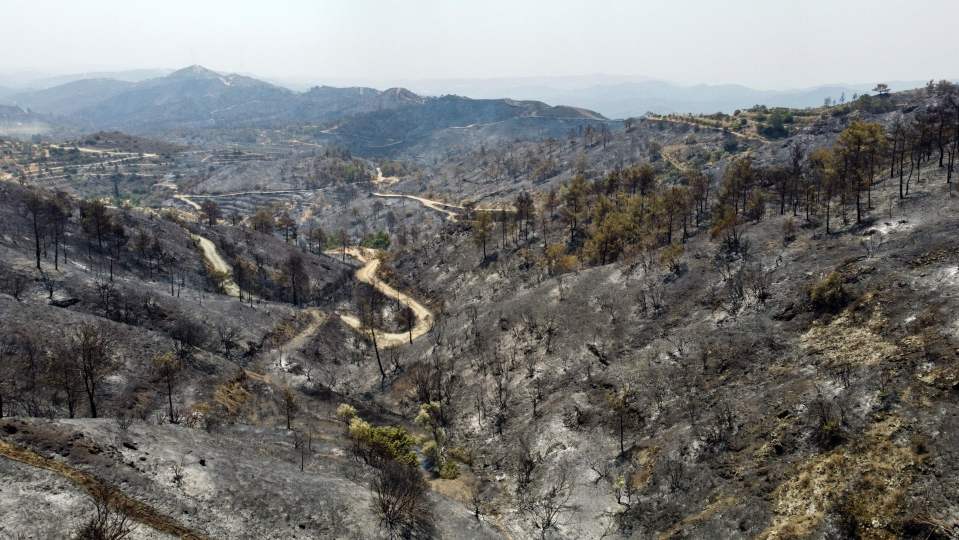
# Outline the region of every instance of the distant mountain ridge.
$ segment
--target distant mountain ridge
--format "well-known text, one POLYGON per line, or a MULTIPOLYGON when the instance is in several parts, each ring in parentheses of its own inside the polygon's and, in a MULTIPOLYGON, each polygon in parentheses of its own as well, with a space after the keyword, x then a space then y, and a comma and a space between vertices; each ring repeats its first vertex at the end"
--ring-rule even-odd
POLYGON ((90 79, 109 79, 127 82, 139 82, 147 79, 165 76, 174 71, 169 69, 130 69, 132 70, 109 71, 96 71, 73 73, 57 74, 29 72, 0 73, 0 86, 7 87, 15 93, 47 89, 76 81, 90 79))
POLYGON ((51 131, 52 127, 43 116, 18 106, 14 106, 0 105, 0 136, 19 137, 28 137, 34 135, 46 133, 51 131))
POLYGON ((58 116, 65 116, 73 114, 87 107, 92 106, 131 88, 135 83, 111 79, 96 78, 74 81, 42 90, 12 93, 5 100, 41 113, 58 116))
POLYGON ((86 128, 156 131, 162 129, 261 124, 275 122, 324 121, 337 116, 360 113, 418 102, 422 99, 405 89, 393 89, 381 92, 370 88, 346 88, 316 87, 305 93, 299 93, 250 77, 234 74, 222 74, 195 64, 166 75, 135 82, 101 78, 77 80, 42 90, 18 92, 6 96, 3 101, 41 114, 60 117, 86 128))
POLYGON ((536 118, 546 122, 574 119, 585 121, 606 120, 601 114, 575 107, 554 107, 539 101, 504 99, 474 99, 456 96, 424 97, 404 88, 391 88, 382 91, 371 88, 317 86, 300 93, 247 76, 221 73, 194 64, 161 77, 134 82, 105 79, 80 80, 40 91, 20 93, 3 100, 70 124, 83 131, 112 130, 146 134, 185 129, 213 129, 282 127, 300 125, 317 125, 322 127, 319 133, 353 148, 374 148, 393 145, 400 141, 408 143, 430 136, 431 131, 522 118, 536 118))
MULTIPOLYGON (((876 84, 834 84, 787 90, 762 90, 736 84, 703 84, 687 85, 643 77, 599 75, 568 77, 538 77, 479 79, 452 79, 405 81, 413 90, 426 95, 437 95, 462 92, 475 98, 492 98, 508 96, 518 99, 536 99, 555 104, 573 104, 597 111, 610 118, 622 118, 640 116, 648 112, 661 113, 701 113, 730 112, 760 104, 764 105, 799 108, 821 106, 827 97, 837 102, 844 94, 848 101, 856 93, 868 93, 876 84)), ((924 81, 887 81, 893 92, 924 86, 924 81)))

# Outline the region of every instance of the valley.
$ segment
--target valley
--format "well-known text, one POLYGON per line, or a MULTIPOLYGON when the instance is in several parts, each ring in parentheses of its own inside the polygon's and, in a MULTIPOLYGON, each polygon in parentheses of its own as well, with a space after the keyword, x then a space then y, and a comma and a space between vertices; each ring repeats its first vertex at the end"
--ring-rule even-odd
POLYGON ((645 116, 612 120, 585 109, 526 101, 419 96, 407 90, 318 87, 299 93, 249 77, 192 66, 152 80, 74 84, 24 96, 63 123, 57 136, 0 139, 0 472, 0 537, 76 538, 100 516, 137 538, 953 538, 959 530, 956 415, 959 368, 959 208, 955 183, 959 92, 951 82, 804 109, 757 106, 730 114, 645 116))

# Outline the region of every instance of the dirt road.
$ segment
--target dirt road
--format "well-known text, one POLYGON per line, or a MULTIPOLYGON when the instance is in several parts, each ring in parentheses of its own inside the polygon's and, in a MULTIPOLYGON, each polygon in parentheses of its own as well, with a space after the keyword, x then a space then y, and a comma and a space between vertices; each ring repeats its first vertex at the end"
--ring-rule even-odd
MULTIPOLYGON (((379 279, 376 274, 381 261, 377 256, 378 251, 374 249, 354 247, 347 249, 346 254, 365 264, 356 271, 356 279, 369 284, 386 296, 410 307, 416 318, 416 322, 411 332, 389 332, 375 331, 378 345, 384 348, 394 347, 408 342, 425 334, 431 329, 433 322, 433 315, 431 311, 408 295, 397 290, 379 279)), ((232 269, 220 255, 212 241, 202 236, 190 234, 200 248, 206 262, 213 270, 232 276, 232 269)), ((289 353, 300 349, 305 340, 314 334, 325 320, 320 310, 309 310, 314 320, 306 329, 284 348, 284 353, 289 353)), ((230 276, 223 282, 224 293, 238 298, 241 290, 230 276)), ((341 312, 340 317, 346 324, 359 331, 363 331, 362 324, 356 316, 341 312)), ((330 250, 327 254, 336 257, 341 256, 343 250, 330 250)))
POLYGON ((191 200, 189 196, 185 195, 177 194, 172 197, 178 200, 182 201, 196 210, 201 210, 201 206, 197 203, 191 200))
POLYGON ((720 132, 744 139, 753 140, 763 142, 769 142, 769 140, 756 134, 739 132, 712 125, 699 123, 692 121, 674 118, 670 118, 663 116, 652 115, 647 117, 651 120, 672 123, 707 129, 720 132))
POLYGON ((208 265, 214 270, 218 272, 225 273, 228 277, 223 283, 223 288, 225 293, 231 296, 240 297, 240 290, 238 286, 232 279, 232 269, 220 255, 216 249, 215 245, 208 239, 199 235, 191 234, 191 236, 201 249, 204 258, 208 265))
MULTIPOLYGON (((463 205, 458 205, 407 194, 391 193, 373 192, 372 195, 384 198, 404 198, 416 201, 428 208, 444 214, 452 221, 456 221, 465 214, 466 209, 463 205)), ((515 212, 515 210, 510 208, 488 208, 478 207, 473 209, 473 212, 515 212)))
POLYGON ((373 182, 378 185, 382 185, 386 186, 391 185, 399 181, 399 177, 395 176, 384 176, 380 167, 377 167, 376 170, 377 175, 373 182))
MULTIPOLYGON (((381 260, 377 257, 378 250, 367 248, 354 247, 346 249, 346 254, 365 264, 355 274, 357 280, 369 284, 386 296, 410 307, 415 314, 416 322, 411 332, 403 332, 393 333, 374 330, 378 346, 385 348, 393 347, 408 343, 411 338, 416 339, 430 331, 433 323, 433 313, 427 308, 408 295, 397 290, 379 279, 376 275, 381 260)), ((348 325, 360 332, 365 332, 359 319, 355 315, 340 313, 341 319, 348 325)), ((342 256, 343 250, 329 250, 327 254, 335 257, 342 256)))
POLYGON ((445 214, 450 220, 455 221, 460 214, 452 209, 463 211, 463 207, 412 195, 402 194, 372 192, 374 196, 386 198, 404 198, 416 201, 428 208, 445 214))

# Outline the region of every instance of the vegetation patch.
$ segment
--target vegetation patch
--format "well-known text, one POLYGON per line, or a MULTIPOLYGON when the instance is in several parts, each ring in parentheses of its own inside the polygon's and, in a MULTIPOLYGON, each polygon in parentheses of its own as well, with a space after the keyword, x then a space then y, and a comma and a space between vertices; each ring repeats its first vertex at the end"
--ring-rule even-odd
POLYGON ((910 446, 899 446, 891 439, 904 423, 898 416, 889 416, 871 426, 859 442, 850 447, 840 447, 828 453, 817 455, 799 464, 794 474, 775 490, 773 508, 776 515, 771 525, 759 535, 759 539, 805 538, 812 534, 828 515, 833 514, 856 538, 889 539, 898 537, 897 531, 903 521, 902 500, 912 480, 915 468, 921 459, 910 446))
POLYGON ((822 280, 811 287, 809 291, 809 299, 812 305, 817 311, 834 313, 846 306, 850 299, 850 296, 843 286, 842 281, 842 276, 837 272, 832 272, 822 280))
POLYGON ((801 336, 800 343, 806 352, 821 355, 830 366, 853 365, 875 365, 885 359, 896 357, 899 351, 896 345, 885 340, 877 331, 885 324, 879 307, 875 306, 869 320, 864 323, 854 320, 854 316, 848 309, 828 323, 814 322, 811 328, 801 336))
POLYGON ((225 409, 228 414, 232 415, 236 415, 245 402, 253 395, 247 389, 244 384, 246 380, 245 374, 241 372, 241 375, 223 384, 217 386, 214 391, 213 400, 225 409))
POLYGON ((364 461, 370 464, 375 464, 387 459, 395 461, 404 465, 416 465, 418 461, 415 451, 416 438, 404 428, 395 426, 375 426, 355 416, 350 422, 348 432, 355 445, 354 450, 364 461))
POLYGON ((665 540, 671 538, 682 537, 682 532, 686 527, 696 525, 705 522, 717 513, 727 508, 734 506, 738 501, 737 497, 729 496, 721 497, 710 503, 701 511, 684 518, 668 530, 660 534, 657 538, 660 540, 665 540))

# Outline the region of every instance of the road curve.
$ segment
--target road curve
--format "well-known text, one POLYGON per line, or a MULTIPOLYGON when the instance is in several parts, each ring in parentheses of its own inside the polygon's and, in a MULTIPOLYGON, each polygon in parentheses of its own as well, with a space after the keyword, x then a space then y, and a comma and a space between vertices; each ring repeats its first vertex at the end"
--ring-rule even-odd
POLYGON ((460 213, 450 209, 465 210, 462 206, 453 205, 412 195, 391 193, 372 192, 374 196, 385 198, 404 198, 416 201, 428 208, 445 214, 451 221, 455 221, 460 213))
MULTIPOLYGON (((385 198, 404 198, 416 201, 428 208, 441 213, 445 214, 450 221, 458 221, 466 212, 466 207, 464 206, 433 200, 413 195, 396 193, 371 192, 373 196, 385 198)), ((508 208, 491 208, 477 207, 472 209, 474 213, 483 212, 491 212, 495 213, 502 212, 513 213, 516 209, 508 208)))
POLYGON ((195 210, 201 210, 201 206, 197 203, 191 200, 189 196, 180 194, 175 194, 173 198, 181 201, 191 207, 195 210))
MULTIPOLYGON (((430 331, 433 324, 434 317, 431 311, 413 298, 397 290, 375 276, 381 261, 378 256, 378 250, 359 247, 346 248, 346 254, 365 264, 355 274, 357 280, 369 284, 386 296, 410 307, 415 315, 416 322, 411 332, 400 332, 396 333, 374 330, 378 347, 389 348, 408 343, 412 336, 414 340, 430 331)), ((361 332, 365 331, 359 319, 355 315, 340 313, 340 318, 348 325, 356 330, 361 332)), ((328 255, 335 257, 342 256, 343 249, 326 251, 328 255)))
POLYGON ((384 176, 380 167, 376 167, 376 177, 373 181, 374 184, 387 186, 396 183, 400 180, 398 176, 384 176))

